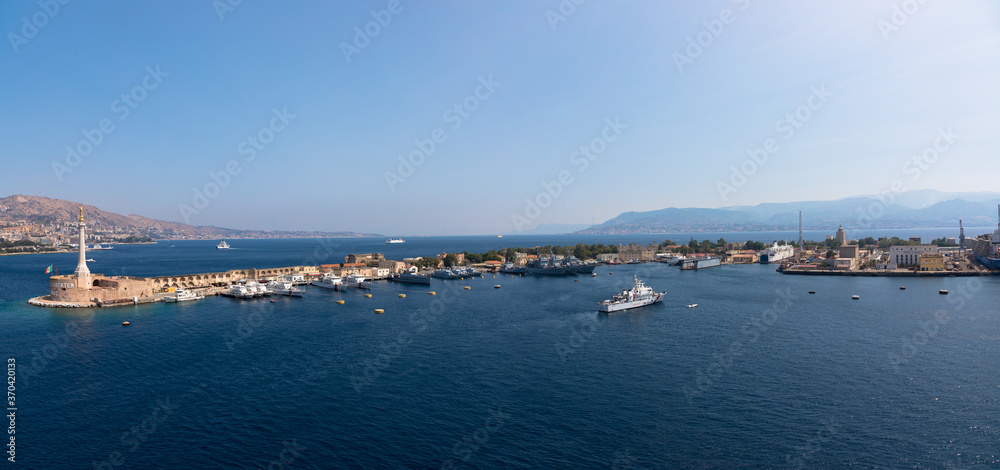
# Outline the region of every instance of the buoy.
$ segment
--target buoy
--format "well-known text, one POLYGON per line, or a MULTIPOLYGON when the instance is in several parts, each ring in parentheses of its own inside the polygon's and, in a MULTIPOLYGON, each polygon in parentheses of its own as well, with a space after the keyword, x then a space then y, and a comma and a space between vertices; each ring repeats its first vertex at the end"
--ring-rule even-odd
POLYGON ((271 301, 270 299, 270 303, 275 303, 275 300, 272 299, 271 301))
POLYGON ((130 324, 130 322, 129 321, 126 321, 122 322, 122 325, 125 326, 129 326, 130 324))
POLYGON ((494 288, 499 289, 501 287, 498 283, 498 285, 494 285, 494 288))
POLYGON ((369 298, 373 297, 372 296, 372 294, 364 294, 364 297, 369 298))
POLYGON ((430 290, 429 295, 436 295, 436 292, 435 291, 431 291, 430 290))
POLYGON ((397 297, 401 298, 405 298, 406 296, 406 294, 401 294, 403 293, 397 295, 399 296, 397 297))
POLYGON ((341 305, 345 304, 345 301, 344 300, 338 300, 335 302, 339 305, 341 305))
POLYGON ((469 290, 472 288, 469 286, 465 286, 464 289, 469 290))
POLYGON ((949 293, 949 291, 945 289, 941 289, 940 291, 939 289, 939 294, 940 294, 944 295, 949 293))
POLYGON ((375 313, 377 314, 381 314, 385 312, 384 311, 383 309, 375 309, 375 313))
POLYGON ((860 296, 858 295, 852 295, 852 299, 855 300, 861 299, 860 298, 860 296))
POLYGON ((904 286, 900 286, 899 289, 902 290, 906 290, 906 287, 904 286))
POLYGON ((814 294, 817 292, 815 291, 808 291, 809 294, 814 294))

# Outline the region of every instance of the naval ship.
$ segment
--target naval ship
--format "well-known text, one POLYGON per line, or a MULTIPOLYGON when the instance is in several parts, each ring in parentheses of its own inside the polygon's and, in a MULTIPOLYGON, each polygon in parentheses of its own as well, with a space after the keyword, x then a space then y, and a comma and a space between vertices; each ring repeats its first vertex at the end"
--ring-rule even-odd
MULTIPOLYGON (((981 264, 992 270, 1000 270, 1000 220, 998 220, 998 229, 991 234, 987 234, 974 238, 969 239, 969 244, 975 258, 981 264)), ((1000 205, 998 205, 998 219, 1000 219, 1000 205)))
POLYGON ((628 290, 623 289, 621 293, 614 295, 612 299, 598 302, 598 310, 602 312, 612 312, 635 308, 657 303, 662 301, 665 292, 656 292, 634 276, 635 285, 632 289, 628 290))

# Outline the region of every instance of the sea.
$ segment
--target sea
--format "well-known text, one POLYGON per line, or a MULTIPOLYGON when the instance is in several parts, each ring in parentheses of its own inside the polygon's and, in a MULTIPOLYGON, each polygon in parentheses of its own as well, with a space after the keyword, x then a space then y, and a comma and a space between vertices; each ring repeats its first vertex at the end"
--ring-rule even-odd
MULTIPOLYGON (((27 298, 48 293, 48 265, 68 274, 76 267, 76 254, 0 256, 0 349, 8 365, 7 468, 42 469, 216 469, 459 468, 754 469, 759 468, 1000 469, 1000 277, 891 278, 794 276, 777 273, 773 265, 732 265, 690 272, 659 263, 598 267, 594 276, 553 277, 494 275, 462 280, 432 280, 431 287, 375 282, 368 299, 359 291, 335 292, 307 286, 304 298, 274 297, 274 302, 211 297, 202 301, 99 309, 45 309, 27 305, 27 298), (667 296, 661 304, 610 314, 597 313, 596 303, 631 285, 636 277, 667 296)), ((88 253, 90 271, 110 275, 146 276, 341 262, 348 253, 383 252, 389 259, 460 251, 480 252, 503 247, 725 238, 732 241, 794 239, 798 233, 409 237, 404 244, 386 245, 383 238, 230 240, 231 250, 215 250, 216 241, 163 241, 88 253)), ((916 229, 890 235, 936 237, 958 234, 916 229)))

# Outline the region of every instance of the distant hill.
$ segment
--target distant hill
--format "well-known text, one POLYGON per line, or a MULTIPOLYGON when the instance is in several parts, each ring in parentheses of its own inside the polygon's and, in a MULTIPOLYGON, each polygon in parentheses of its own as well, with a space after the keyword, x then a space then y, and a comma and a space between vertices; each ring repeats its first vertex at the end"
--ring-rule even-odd
POLYGON ((928 227, 957 227, 960 218, 967 227, 993 226, 997 223, 997 206, 1000 202, 1000 193, 949 193, 927 190, 899 193, 894 199, 883 201, 871 196, 862 196, 830 201, 810 201, 787 203, 769 203, 752 206, 734 206, 715 209, 699 208, 671 208, 642 212, 625 212, 610 220, 576 233, 614 234, 743 231, 773 231, 796 230, 798 226, 798 212, 802 210, 804 230, 834 230, 841 224, 847 229, 882 229, 928 227))
POLYGON ((70 201, 36 196, 16 195, 0 199, 0 226, 17 224, 22 221, 31 225, 40 225, 44 227, 57 227, 67 223, 76 223, 79 219, 79 206, 83 205, 85 221, 92 231, 128 235, 148 236, 156 239, 210 239, 231 238, 360 237, 381 235, 352 232, 275 231, 230 229, 211 226, 194 226, 180 223, 156 220, 138 215, 123 215, 105 211, 93 206, 70 201))

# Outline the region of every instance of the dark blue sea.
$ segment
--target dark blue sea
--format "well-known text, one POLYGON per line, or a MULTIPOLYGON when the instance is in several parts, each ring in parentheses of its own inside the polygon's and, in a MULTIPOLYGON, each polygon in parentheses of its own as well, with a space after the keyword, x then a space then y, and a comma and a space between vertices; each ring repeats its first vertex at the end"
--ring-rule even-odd
MULTIPOLYGON (((216 297, 197 302, 85 310, 42 309, 26 305, 27 298, 48 293, 44 268, 53 263, 64 274, 75 269, 75 254, 0 256, 0 345, 5 360, 14 359, 15 457, 7 468, 41 469, 392 468, 727 468, 1000 469, 1000 282, 994 278, 925 279, 788 276, 762 265, 726 266, 689 273, 661 264, 599 267, 596 277, 491 277, 453 281, 434 280, 431 288, 376 282, 372 298, 308 287, 306 298, 244 301, 216 297), (613 315, 597 314, 594 303, 631 284, 633 274, 667 294, 665 303, 613 315)), ((292 240, 230 240, 233 250, 215 250, 215 241, 164 241, 154 245, 119 245, 112 251, 90 252, 92 273, 144 276, 340 262, 347 253, 381 251, 391 258, 547 244, 649 242, 665 236, 412 237, 403 245, 384 245, 381 239, 292 240)), ((732 240, 783 238, 780 234, 732 234, 732 240)))

